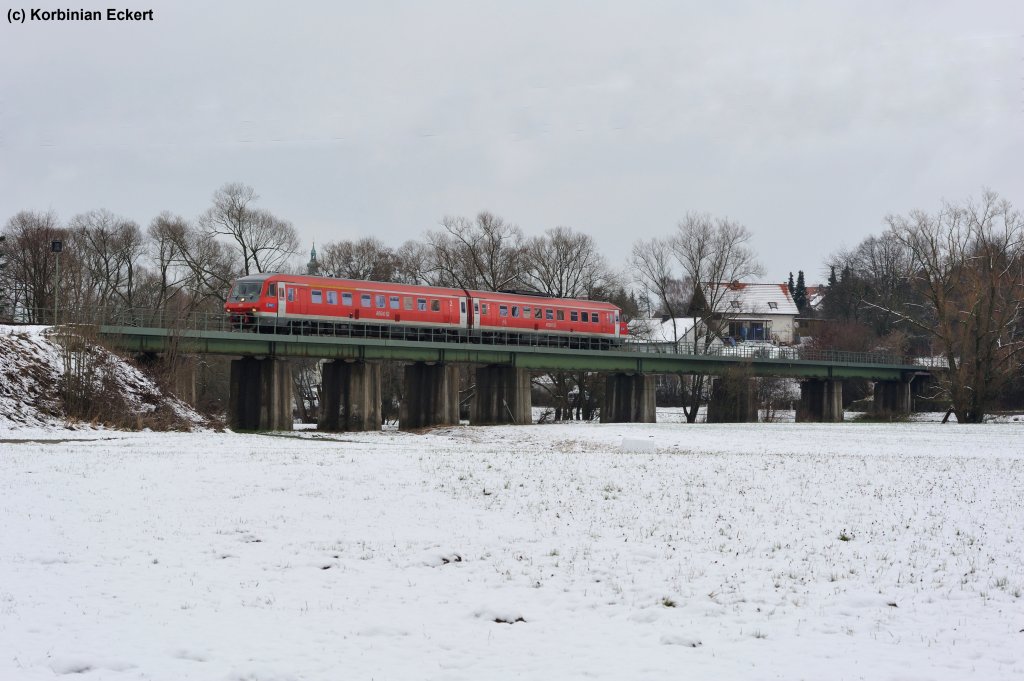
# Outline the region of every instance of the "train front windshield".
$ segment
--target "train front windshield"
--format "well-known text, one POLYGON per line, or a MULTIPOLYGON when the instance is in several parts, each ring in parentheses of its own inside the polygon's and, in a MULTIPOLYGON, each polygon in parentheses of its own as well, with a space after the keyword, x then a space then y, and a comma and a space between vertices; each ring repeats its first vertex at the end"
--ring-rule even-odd
POLYGON ((258 282, 236 282, 233 287, 228 298, 233 302, 241 302, 258 298, 261 290, 262 284, 258 282))

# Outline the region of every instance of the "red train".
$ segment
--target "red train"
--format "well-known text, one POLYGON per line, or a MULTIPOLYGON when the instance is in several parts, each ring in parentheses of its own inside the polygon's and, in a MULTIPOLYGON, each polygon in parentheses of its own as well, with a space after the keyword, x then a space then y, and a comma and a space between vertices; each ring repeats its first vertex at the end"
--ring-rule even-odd
POLYGON ((628 333, 619 308, 609 303, 585 300, 563 299, 520 293, 479 291, 273 273, 243 276, 234 282, 224 307, 233 326, 240 329, 270 328, 293 333, 319 333, 360 336, 501 343, 536 342, 543 336, 544 344, 571 347, 607 348, 620 345, 628 333))

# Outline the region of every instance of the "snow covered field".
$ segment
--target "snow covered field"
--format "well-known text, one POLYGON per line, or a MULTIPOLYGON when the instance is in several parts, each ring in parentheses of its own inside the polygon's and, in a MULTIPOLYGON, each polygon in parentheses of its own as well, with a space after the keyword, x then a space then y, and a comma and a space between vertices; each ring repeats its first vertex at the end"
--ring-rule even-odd
POLYGON ((443 429, 420 435, 393 432, 328 436, 308 431, 286 436, 0 429, 0 543, 0 679, 200 679, 262 681, 292 679, 1024 679, 1024 425, 847 424, 666 425, 571 425, 443 429))

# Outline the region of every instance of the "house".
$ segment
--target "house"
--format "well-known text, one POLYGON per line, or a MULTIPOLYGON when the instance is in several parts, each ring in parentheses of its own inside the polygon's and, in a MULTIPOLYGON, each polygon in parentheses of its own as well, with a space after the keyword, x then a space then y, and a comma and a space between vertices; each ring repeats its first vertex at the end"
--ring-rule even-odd
POLYGON ((795 321, 798 311, 786 284, 732 283, 708 283, 696 288, 690 307, 690 313, 707 318, 721 336, 739 342, 755 341, 782 344, 792 344, 798 340, 795 321), (709 300, 712 308, 708 314, 709 300))
POLYGON ((673 318, 666 316, 634 319, 628 323, 630 342, 636 344, 641 351, 658 352, 685 352, 692 351, 694 340, 695 319, 691 317, 681 317, 673 318))

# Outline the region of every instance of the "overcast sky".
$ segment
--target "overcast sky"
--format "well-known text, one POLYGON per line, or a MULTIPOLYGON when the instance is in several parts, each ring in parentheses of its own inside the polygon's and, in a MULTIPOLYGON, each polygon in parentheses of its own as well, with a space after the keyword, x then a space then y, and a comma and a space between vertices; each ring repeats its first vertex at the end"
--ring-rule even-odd
MULTIPOLYGON (((265 207, 294 222, 305 245, 373 235, 394 246, 435 226, 443 216, 492 211, 534 235, 559 224, 592 233, 611 262, 620 267, 635 239, 668 235, 687 210, 705 211, 738 220, 749 227, 771 282, 801 268, 817 283, 827 255, 881 229, 884 216, 979 194, 987 186, 1024 207, 1024 2, 996 2, 449 2, 420 2, 371 2, 242 3, 168 2, 127 7, 154 10, 154 21, 141 23, 4 23, 0 31, 0 222, 21 210, 54 210, 64 220, 89 209, 105 208, 145 225, 163 209, 193 218, 208 206, 212 192, 229 180, 253 185, 265 207)), ((63 4, 78 9, 105 9, 85 1, 63 4)))

